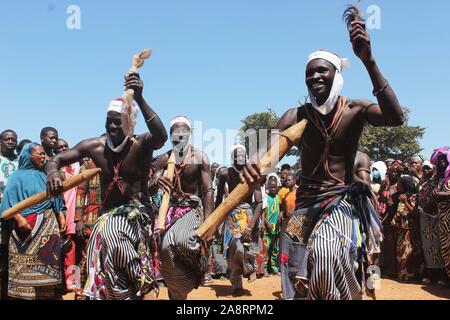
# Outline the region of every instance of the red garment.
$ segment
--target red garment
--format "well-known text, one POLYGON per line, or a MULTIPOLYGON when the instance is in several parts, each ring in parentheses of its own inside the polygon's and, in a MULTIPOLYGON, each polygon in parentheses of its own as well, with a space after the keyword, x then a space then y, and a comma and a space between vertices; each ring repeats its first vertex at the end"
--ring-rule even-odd
POLYGON ((32 230, 28 231, 19 230, 19 229, 16 224, 15 226, 15 230, 17 235, 21 241, 23 243, 28 237, 31 233, 36 223, 37 217, 39 215, 35 214, 31 214, 25 217, 24 217, 30 225, 32 230))
POLYGON ((68 239, 70 240, 71 244, 71 249, 64 257, 64 269, 66 288, 71 291, 73 291, 77 289, 76 277, 74 274, 75 267, 76 265, 76 247, 75 243, 72 238, 72 235, 68 235, 68 239))

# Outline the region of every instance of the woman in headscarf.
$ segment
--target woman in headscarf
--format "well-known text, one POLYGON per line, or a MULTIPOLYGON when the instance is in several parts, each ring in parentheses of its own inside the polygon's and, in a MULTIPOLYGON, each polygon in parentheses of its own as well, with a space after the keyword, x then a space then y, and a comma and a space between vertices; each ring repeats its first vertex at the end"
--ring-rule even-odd
POLYGON ((439 232, 439 220, 436 200, 433 193, 438 184, 437 177, 435 174, 434 166, 428 161, 424 161, 422 168, 422 177, 419 186, 419 191, 417 204, 420 220, 420 228, 422 247, 426 269, 422 283, 426 285, 430 284, 432 280, 437 280, 439 285, 445 285, 445 276, 444 263, 442 259, 439 232))
POLYGON ((421 249, 418 218, 416 209, 417 189, 415 181, 411 176, 402 176, 397 185, 399 196, 399 201, 396 213, 391 223, 396 230, 396 268, 398 280, 407 282, 417 280, 422 273, 423 261, 423 257, 421 249))
POLYGON ((387 167, 385 163, 381 161, 379 161, 372 164, 371 169, 371 182, 372 180, 371 187, 372 191, 376 194, 378 194, 382 184, 385 179, 386 179, 387 167))
POLYGON ((436 167, 436 174, 438 183, 433 193, 436 199, 437 203, 439 218, 439 224, 441 248, 442 256, 447 274, 450 278, 450 147, 443 147, 435 150, 431 159, 431 163, 436 167))
MULTIPOLYGON (((9 275, 8 296, 14 299, 36 300, 43 299, 56 299, 55 290, 56 286, 61 284, 61 240, 60 233, 65 231, 65 219, 62 211, 64 202, 59 198, 53 198, 23 211, 12 219, 12 230, 9 242, 9 275)), ((18 203, 36 194, 45 191, 47 178, 43 170, 46 159, 45 149, 40 144, 30 143, 23 148, 19 161, 19 168, 10 178, 0 209, 1 214, 18 203)))

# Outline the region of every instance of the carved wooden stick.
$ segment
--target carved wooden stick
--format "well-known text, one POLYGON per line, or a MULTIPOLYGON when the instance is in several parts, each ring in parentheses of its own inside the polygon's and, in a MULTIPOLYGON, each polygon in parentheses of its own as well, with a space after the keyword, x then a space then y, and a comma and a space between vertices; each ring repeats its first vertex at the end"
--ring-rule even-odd
MULTIPOLYGON (((244 183, 239 184, 222 203, 197 230, 197 235, 204 240, 207 241, 211 238, 218 228, 232 211, 241 204, 243 200, 249 196, 254 190, 260 181, 251 185, 244 183)), ((293 146, 299 143, 307 124, 307 120, 303 120, 279 134, 279 138, 262 158, 260 162, 260 167, 262 172, 271 168, 281 160, 289 151, 293 146)))
MULTIPOLYGON (((44 191, 28 198, 15 205, 11 208, 3 212, 3 217, 6 221, 12 218, 16 215, 19 214, 23 211, 45 201, 49 200, 51 197, 44 191)), ((96 168, 87 170, 78 175, 72 177, 64 181, 63 186, 64 192, 74 188, 84 182, 89 181, 94 177, 101 172, 101 168, 96 168)))
MULTIPOLYGON (((169 208, 170 195, 169 191, 165 190, 163 196, 161 204, 159 211, 157 227, 157 229, 162 230, 160 231, 165 230, 165 226, 167 213, 169 208)), ((176 155, 174 151, 172 151, 171 155, 168 161, 166 178, 167 177, 169 181, 173 181, 174 174, 175 170, 176 159, 176 155)))

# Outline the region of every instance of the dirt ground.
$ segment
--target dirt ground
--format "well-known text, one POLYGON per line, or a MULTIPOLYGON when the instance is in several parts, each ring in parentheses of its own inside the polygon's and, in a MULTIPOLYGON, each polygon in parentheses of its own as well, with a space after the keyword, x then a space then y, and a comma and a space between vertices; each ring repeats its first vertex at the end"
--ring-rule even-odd
MULTIPOLYGON (((244 281, 245 296, 237 298, 232 296, 232 292, 230 284, 228 280, 216 280, 192 292, 187 299, 192 300, 279 300, 281 296, 280 276, 270 276, 272 277, 258 279, 257 281, 249 284, 244 281)), ((435 285, 425 286, 418 284, 407 284, 401 283, 388 279, 381 279, 381 287, 377 292, 377 300, 446 300, 450 299, 450 288, 442 288, 435 285)), ((161 286, 159 300, 168 300, 167 289, 161 286)), ((65 301, 73 299, 73 295, 69 294, 64 297, 65 301)), ((372 300, 366 297, 365 300, 372 300)))

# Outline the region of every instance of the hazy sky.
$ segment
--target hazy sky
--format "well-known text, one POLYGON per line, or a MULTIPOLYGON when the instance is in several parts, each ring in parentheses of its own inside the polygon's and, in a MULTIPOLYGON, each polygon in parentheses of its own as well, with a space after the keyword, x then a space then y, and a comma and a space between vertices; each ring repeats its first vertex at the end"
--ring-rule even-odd
MULTIPOLYGON (((261 0, 119 1, 57 1, 1 1, 0 35, 2 44, 0 64, 2 95, 0 129, 13 128, 19 133, 19 138, 38 139, 40 128, 54 125, 71 144, 104 132, 105 111, 109 101, 122 95, 123 76, 130 66, 132 54, 150 46, 154 52, 140 72, 145 84, 144 95, 167 125, 174 116, 183 114, 195 121, 201 120, 203 130, 217 129, 225 133, 225 129, 239 129, 241 120, 251 113, 264 111, 270 106, 280 115, 307 94, 304 79, 305 61, 309 53, 318 49, 328 49, 350 59, 351 68, 344 72, 345 83, 343 94, 353 98, 371 98, 372 84, 363 66, 353 53, 341 15, 349 0, 302 1, 298 0, 266 1, 261 0), (69 16, 65 11, 69 5, 77 5, 81 10, 81 30, 69 30, 65 24, 69 16)), ((371 30, 374 54, 382 71, 396 92, 401 103, 412 110, 411 123, 426 127, 427 132, 423 140, 424 154, 429 155, 433 149, 450 143, 449 125, 450 113, 446 98, 450 81, 449 40, 450 1, 398 1, 362 1, 362 8, 377 4, 381 11, 381 30, 371 30)), ((146 130, 143 119, 139 118, 137 133, 146 130)))

